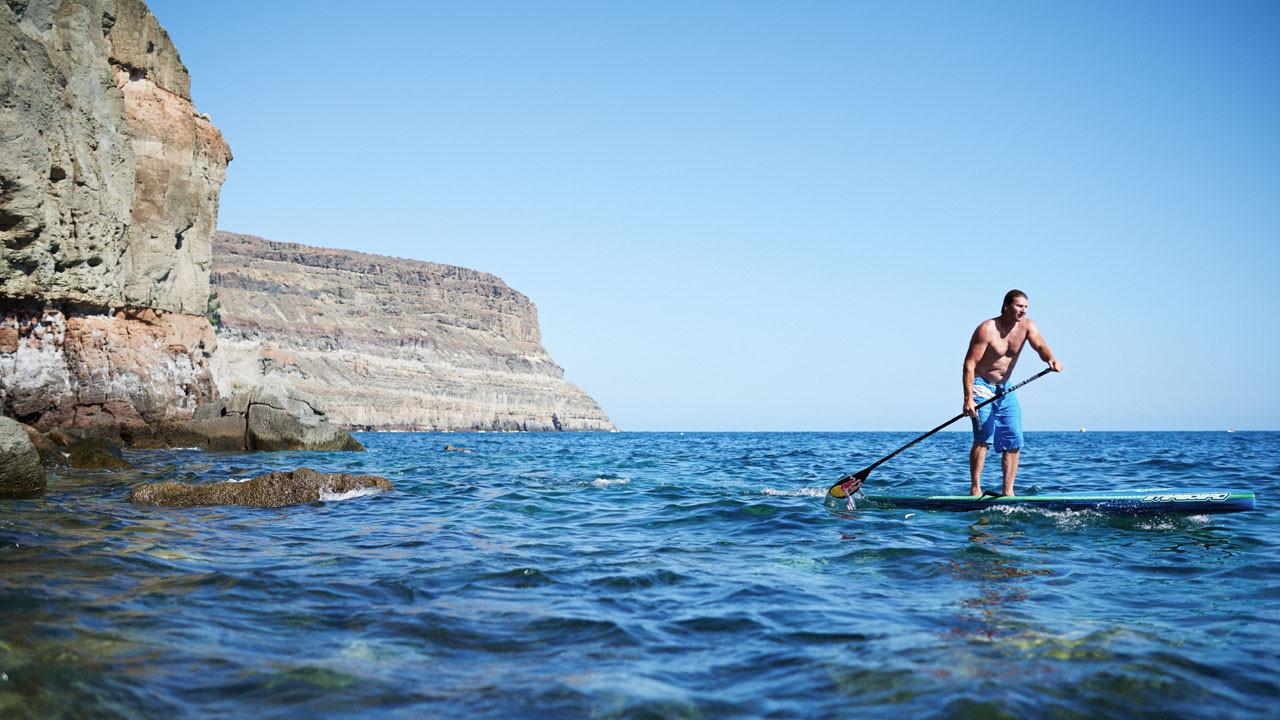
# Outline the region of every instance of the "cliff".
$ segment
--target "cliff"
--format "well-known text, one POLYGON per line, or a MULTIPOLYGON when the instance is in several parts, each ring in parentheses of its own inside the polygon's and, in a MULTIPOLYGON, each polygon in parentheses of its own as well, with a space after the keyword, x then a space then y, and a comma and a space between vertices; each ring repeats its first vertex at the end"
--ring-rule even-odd
POLYGON ((219 355, 222 392, 274 380, 321 397, 333 421, 348 428, 383 430, 611 430, 615 428, 592 398, 563 379, 563 372, 542 347, 535 305, 493 275, 453 266, 269 241, 251 236, 218 232, 214 238, 211 283, 220 305, 219 355))
POLYGON ((231 154, 219 131, 191 104, 188 73, 163 28, 140 0, 28 0, 0 4, 0 403, 5 413, 42 429, 56 425, 100 425, 135 441, 186 421, 198 403, 210 401, 217 394, 208 365, 217 341, 204 317, 218 197, 231 154))

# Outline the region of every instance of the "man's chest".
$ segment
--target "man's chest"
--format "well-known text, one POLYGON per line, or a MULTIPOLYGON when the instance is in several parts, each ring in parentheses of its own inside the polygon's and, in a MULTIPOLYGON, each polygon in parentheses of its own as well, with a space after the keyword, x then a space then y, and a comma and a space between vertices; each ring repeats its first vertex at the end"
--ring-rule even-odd
POLYGON ((1015 329, 1005 334, 995 333, 990 340, 989 345, 990 350, 996 355, 1001 356, 1017 356, 1026 340, 1026 332, 1020 329, 1015 329))

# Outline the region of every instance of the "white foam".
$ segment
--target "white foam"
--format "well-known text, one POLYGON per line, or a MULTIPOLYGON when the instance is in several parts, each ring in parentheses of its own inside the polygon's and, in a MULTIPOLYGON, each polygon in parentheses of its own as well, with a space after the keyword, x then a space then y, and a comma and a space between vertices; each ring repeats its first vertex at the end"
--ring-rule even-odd
POLYGON ((598 487, 606 487, 614 485, 623 485, 631 483, 630 479, 626 478, 600 476, 591 482, 591 485, 598 487))
POLYGON ((771 488, 765 488, 761 491, 763 495, 776 496, 789 496, 812 497, 825 497, 828 493, 827 488, 803 488, 796 490, 778 490, 771 488))
POLYGON ((384 489, 375 487, 361 488, 345 492, 331 492, 322 489, 319 494, 319 499, 326 502, 346 500, 381 493, 384 489))

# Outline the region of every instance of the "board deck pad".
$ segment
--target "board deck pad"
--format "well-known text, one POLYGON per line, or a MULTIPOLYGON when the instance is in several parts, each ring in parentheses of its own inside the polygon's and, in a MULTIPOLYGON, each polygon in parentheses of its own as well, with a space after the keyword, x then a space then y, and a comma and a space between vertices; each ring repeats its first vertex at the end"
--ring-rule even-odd
POLYGON ((1023 507, 1053 510, 1091 510, 1107 513, 1132 514, 1157 514, 1161 513, 1194 514, 1241 512, 1255 509, 1255 494, 1248 491, 1156 488, 1131 490, 1024 495, 1009 497, 995 495, 973 496, 945 496, 867 495, 864 502, 881 507, 950 511, 971 511, 997 507, 1023 507))

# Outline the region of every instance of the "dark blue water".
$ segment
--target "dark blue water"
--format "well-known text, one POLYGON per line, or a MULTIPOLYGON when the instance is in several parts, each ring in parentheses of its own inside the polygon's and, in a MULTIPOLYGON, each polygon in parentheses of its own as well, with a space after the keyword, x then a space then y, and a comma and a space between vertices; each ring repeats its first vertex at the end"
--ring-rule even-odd
MULTIPOLYGON (((1280 694, 1280 433, 1031 433, 1017 487, 1041 492, 1181 486, 1255 490, 1258 511, 1222 516, 1119 518, 1086 512, 1002 511, 947 513, 827 509, 821 499, 834 477, 867 465, 913 437, 909 434, 361 434, 369 453, 222 454, 185 451, 132 452, 138 472, 73 472, 53 477, 43 500, 0 502, 0 717, 526 717, 535 718, 902 717, 1261 717, 1273 713, 1280 694), (130 490, 152 480, 212 481, 298 467, 385 475, 395 492, 281 509, 134 507, 125 501, 130 490)), ((867 488, 927 494, 967 491, 967 437, 945 432, 872 472, 867 488)), ((999 483, 994 461, 985 486, 999 483)))

